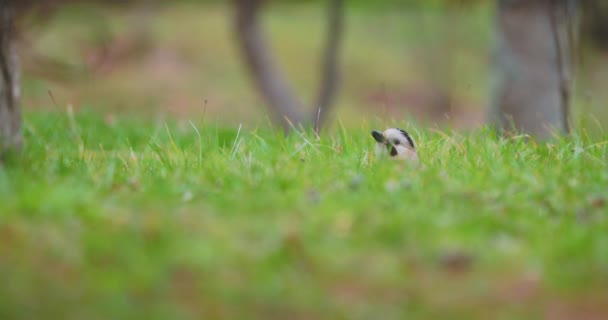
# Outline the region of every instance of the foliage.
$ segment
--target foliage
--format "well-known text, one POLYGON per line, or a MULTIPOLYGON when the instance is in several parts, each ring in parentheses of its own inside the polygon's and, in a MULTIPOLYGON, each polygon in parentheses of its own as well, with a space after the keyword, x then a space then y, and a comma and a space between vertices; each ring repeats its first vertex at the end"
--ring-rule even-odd
POLYGON ((507 318, 535 317, 557 306, 566 312, 583 302, 593 312, 606 316, 605 288, 608 283, 608 222, 606 199, 608 143, 589 140, 583 132, 548 143, 527 142, 525 137, 497 138, 487 129, 464 135, 420 129, 402 124, 416 139, 423 165, 417 167, 373 158, 369 124, 356 128, 342 128, 317 140, 311 132, 286 136, 263 129, 225 128, 198 121, 163 123, 127 117, 105 118, 91 112, 59 114, 27 114, 25 132, 27 143, 21 162, 0 168, 0 272, 4 279, 0 291, 0 319, 87 319, 356 318, 402 319, 407 316, 426 318, 486 318, 499 312, 507 318))

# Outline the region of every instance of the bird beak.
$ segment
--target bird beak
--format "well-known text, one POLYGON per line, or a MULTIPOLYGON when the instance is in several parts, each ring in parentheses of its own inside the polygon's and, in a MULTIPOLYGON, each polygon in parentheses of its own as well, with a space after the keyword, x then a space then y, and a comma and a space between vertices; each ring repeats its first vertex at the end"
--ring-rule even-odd
POLYGON ((374 130, 370 132, 372 133, 371 134, 376 141, 380 143, 384 143, 385 141, 385 139, 382 133, 378 131, 374 130))
POLYGON ((395 147, 391 145, 390 148, 387 146, 388 149, 390 149, 389 152, 391 156, 397 156, 398 154, 398 153, 395 147))

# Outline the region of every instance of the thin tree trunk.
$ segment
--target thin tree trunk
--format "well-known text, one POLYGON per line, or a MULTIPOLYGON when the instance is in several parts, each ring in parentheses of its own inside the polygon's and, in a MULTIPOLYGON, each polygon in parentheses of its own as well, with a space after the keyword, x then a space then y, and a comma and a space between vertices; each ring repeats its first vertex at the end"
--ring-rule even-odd
POLYGON ((514 130, 524 132, 541 139, 549 138, 554 131, 568 132, 570 115, 569 105, 572 67, 571 58, 573 18, 569 0, 499 0, 497 23, 497 43, 494 54, 496 73, 496 86, 493 93, 493 115, 498 127, 504 131, 514 130))
POLYGON ((15 11, 13 7, 5 1, 1 1, 0 4, 0 161, 5 157, 8 152, 19 150, 22 144, 21 125, 21 114, 19 102, 20 97, 20 83, 18 65, 18 59, 15 46, 15 11))
POLYGON ((582 28, 582 34, 585 34, 586 40, 595 47, 605 52, 608 51, 608 2, 604 1, 594 1, 581 1, 581 5, 583 13, 581 30, 582 28))
POLYGON ((291 130, 291 125, 299 126, 304 120, 301 106, 292 90, 274 62, 276 61, 269 51, 268 46, 262 32, 258 17, 262 5, 263 0, 235 0, 234 4, 236 8, 236 33, 237 39, 243 53, 243 57, 256 85, 262 94, 275 120, 287 131, 291 130))
POLYGON ((329 0, 328 23, 326 46, 326 50, 324 55, 324 59, 320 70, 322 75, 319 91, 319 95, 316 106, 317 110, 313 114, 315 126, 314 127, 315 132, 318 134, 325 123, 331 110, 336 91, 339 84, 339 50, 342 40, 344 12, 344 0, 329 0))
POLYGON ((329 0, 328 23, 326 47, 321 65, 321 73, 319 91, 316 106, 304 110, 302 105, 275 63, 275 60, 263 35, 259 21, 259 16, 264 0, 234 0, 236 12, 236 35, 246 65, 258 89, 261 93, 274 119, 287 131, 304 124, 314 124, 314 128, 317 133, 326 121, 331 110, 338 85, 339 63, 338 58, 343 30, 343 0, 329 0), (312 109, 312 116, 307 117, 308 109, 312 109))

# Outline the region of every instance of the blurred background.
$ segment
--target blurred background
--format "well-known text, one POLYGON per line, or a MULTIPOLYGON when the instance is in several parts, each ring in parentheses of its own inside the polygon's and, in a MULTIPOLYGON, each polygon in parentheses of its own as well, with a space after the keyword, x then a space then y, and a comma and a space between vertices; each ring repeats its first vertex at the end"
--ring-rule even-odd
MULTIPOLYGON (((73 107, 100 110, 110 121, 117 112, 153 117, 203 118, 229 125, 260 126, 270 121, 264 102, 249 76, 235 37, 234 1, 140 1, 55 1, 28 12, 21 22, 20 46, 23 74, 23 107, 27 110, 73 107)), ((491 52, 494 41, 496 3, 492 1, 409 0, 405 1, 345 1, 343 38, 339 50, 341 73, 333 114, 346 126, 357 126, 368 120, 404 121, 468 130, 482 125, 487 118, 490 94, 491 52)), ((271 1, 263 7, 259 18, 268 40, 269 49, 285 77, 304 106, 313 107, 318 89, 328 20, 326 1, 271 1)), ((574 59, 577 63, 573 109, 575 124, 597 134, 608 121, 608 113, 602 105, 607 101, 608 68, 605 63, 608 34, 605 19, 606 6, 589 1, 581 12, 581 31, 574 59)), ((328 127, 335 127, 336 121, 329 120, 328 127)))

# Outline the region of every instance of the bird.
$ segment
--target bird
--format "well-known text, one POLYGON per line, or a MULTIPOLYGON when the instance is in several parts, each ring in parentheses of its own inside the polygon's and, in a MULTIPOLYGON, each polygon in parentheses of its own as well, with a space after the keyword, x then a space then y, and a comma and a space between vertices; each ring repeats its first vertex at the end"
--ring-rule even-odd
POLYGON ((376 142, 376 157, 382 157, 388 155, 391 159, 404 160, 416 163, 418 162, 418 156, 414 142, 410 135, 404 130, 397 128, 389 128, 382 132, 375 130, 370 131, 372 136, 376 142))

